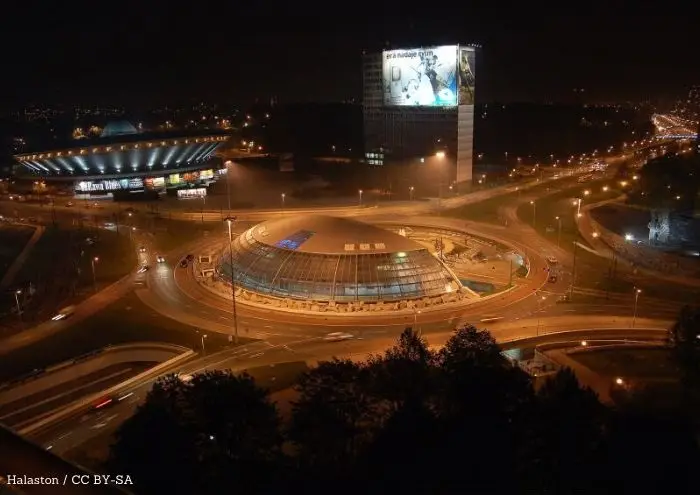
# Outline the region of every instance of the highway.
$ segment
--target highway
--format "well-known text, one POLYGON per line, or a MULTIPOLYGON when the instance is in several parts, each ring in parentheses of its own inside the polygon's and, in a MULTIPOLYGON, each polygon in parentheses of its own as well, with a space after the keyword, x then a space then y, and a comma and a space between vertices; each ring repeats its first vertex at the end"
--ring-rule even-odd
MULTIPOLYGON (((180 373, 189 374, 218 369, 250 370, 253 375, 262 370, 266 371, 266 375, 274 374, 275 366, 283 370, 286 363, 297 363, 296 371, 302 371, 304 367, 334 356, 362 360, 372 353, 380 353, 395 342, 396 335, 389 330, 364 333, 363 337, 341 342, 325 342, 322 337, 279 340, 274 344, 267 340, 201 357, 179 369, 180 373)), ((590 340, 602 336, 608 338, 633 336, 643 338, 649 334, 659 339, 671 321, 663 320, 639 319, 635 330, 630 329, 631 319, 622 317, 592 316, 583 321, 577 316, 559 316, 539 320, 531 318, 515 322, 498 322, 489 325, 491 331, 498 340, 512 346, 521 339, 530 346, 536 343, 555 342, 566 340, 590 340)), ((29 435, 32 440, 60 455, 69 451, 96 437, 107 438, 117 426, 130 416, 144 399, 155 379, 149 379, 120 392, 110 407, 100 409, 88 408, 84 413, 66 419, 29 435)), ((432 331, 421 326, 420 330, 431 346, 439 347, 450 337, 451 331, 438 330, 432 331)), ((275 378, 283 379, 281 375, 275 378)))

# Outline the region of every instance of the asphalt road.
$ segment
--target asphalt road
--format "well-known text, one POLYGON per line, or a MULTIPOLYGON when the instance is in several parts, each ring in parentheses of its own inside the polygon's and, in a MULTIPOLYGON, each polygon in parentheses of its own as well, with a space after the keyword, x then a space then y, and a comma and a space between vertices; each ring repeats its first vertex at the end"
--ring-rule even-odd
MULTIPOLYGON (((266 375, 269 382, 275 382, 274 378, 288 382, 289 364, 298 364, 292 369, 298 372, 320 360, 330 359, 335 356, 356 359, 365 359, 369 353, 380 353, 395 342, 396 335, 388 330, 365 333, 362 337, 340 342, 326 342, 322 337, 278 339, 276 343, 262 341, 204 356, 179 368, 179 372, 189 374, 218 369, 222 370, 229 369, 236 371, 248 370, 254 375, 261 373, 266 375), (276 377, 275 370, 280 370, 276 377)), ((669 323, 665 321, 641 319, 637 321, 637 330, 630 329, 631 319, 623 317, 591 316, 584 320, 576 316, 562 316, 538 320, 533 318, 512 322, 496 322, 489 328, 499 341, 506 342, 527 338, 527 345, 532 345, 532 339, 539 336, 539 342, 579 339, 591 340, 600 335, 624 335, 629 336, 658 335, 660 331, 650 332, 641 328, 663 329, 669 323), (586 329, 586 323, 591 324, 590 328, 586 329)), ((66 453, 95 438, 102 438, 107 441, 112 432, 126 419, 130 416, 144 399, 156 379, 150 379, 121 391, 109 407, 102 409, 92 409, 54 424, 48 428, 29 435, 32 440, 59 454, 66 453)), ((422 327, 421 331, 432 346, 441 346, 449 337, 452 331, 432 330, 422 327)))
POLYGON ((24 397, 16 401, 4 404, 0 408, 0 422, 7 426, 18 429, 81 398, 118 384, 144 371, 153 365, 153 363, 120 363, 122 364, 107 367, 99 371, 75 380, 68 381, 39 393, 24 397))

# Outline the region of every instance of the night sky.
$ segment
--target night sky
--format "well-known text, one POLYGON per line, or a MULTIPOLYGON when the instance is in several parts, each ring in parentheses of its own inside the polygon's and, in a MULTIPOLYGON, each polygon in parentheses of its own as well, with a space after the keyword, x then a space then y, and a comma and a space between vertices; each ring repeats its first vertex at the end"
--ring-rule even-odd
POLYGON ((38 2, 32 1, 4 3, 2 39, 12 90, 4 94, 4 104, 20 104, 28 101, 58 103, 157 103, 195 98, 245 103, 256 97, 266 100, 273 94, 281 101, 321 101, 358 99, 361 94, 361 50, 380 49, 387 42, 397 47, 460 42, 481 44, 483 48, 477 67, 477 93, 479 101, 562 100, 572 99, 572 88, 586 88, 586 101, 657 99, 683 93, 689 85, 700 83, 696 18, 688 9, 675 9, 667 2, 654 9, 626 10, 564 2, 559 10, 534 10, 535 2, 519 2, 523 7, 511 8, 508 2, 480 2, 494 7, 468 7, 475 2, 392 2, 315 2, 250 1, 255 7, 239 7, 239 0, 220 2, 105 1, 101 2, 38 2))

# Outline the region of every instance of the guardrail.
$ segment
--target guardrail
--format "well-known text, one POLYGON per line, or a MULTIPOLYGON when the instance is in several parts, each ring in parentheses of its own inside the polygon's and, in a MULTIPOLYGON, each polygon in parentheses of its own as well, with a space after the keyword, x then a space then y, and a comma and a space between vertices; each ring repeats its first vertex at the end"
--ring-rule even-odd
POLYGON ((86 408, 90 406, 96 401, 105 396, 113 395, 126 388, 139 382, 154 378, 164 373, 168 370, 190 359, 197 354, 191 349, 179 355, 104 391, 96 393, 84 398, 57 412, 43 418, 37 422, 21 429, 18 433, 23 436, 26 436, 37 432, 58 422, 81 412, 86 408))
MULTIPOLYGON (((180 346, 162 343, 155 343, 150 342, 141 344, 128 344, 108 346, 83 354, 75 358, 65 361, 43 368, 34 370, 18 378, 0 384, 0 403, 8 401, 6 394, 28 385, 51 375, 84 363, 107 353, 118 353, 122 352, 155 350, 175 352, 186 352, 187 348, 180 346)), ((45 385, 45 389, 51 387, 45 385)))

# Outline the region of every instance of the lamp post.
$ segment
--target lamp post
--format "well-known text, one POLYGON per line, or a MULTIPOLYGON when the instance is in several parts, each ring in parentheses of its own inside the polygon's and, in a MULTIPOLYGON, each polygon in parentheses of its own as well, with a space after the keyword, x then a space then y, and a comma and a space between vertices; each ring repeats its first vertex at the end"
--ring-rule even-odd
POLYGON ((413 199, 414 188, 415 187, 411 186, 409 188, 409 198, 411 202, 413 199))
POLYGON ((533 229, 536 228, 536 202, 531 200, 530 203, 533 207, 533 229))
POLYGON ((572 277, 569 294, 569 301, 571 301, 573 297, 573 291, 576 279, 576 272, 577 252, 577 248, 578 244, 576 240, 574 240, 573 266, 572 269, 572 277))
POLYGON ((230 181, 231 177, 230 176, 230 167, 233 163, 230 161, 225 162, 226 168, 226 178, 227 190, 228 212, 228 213, 230 217, 231 207, 230 181))
POLYGON ((205 339, 207 338, 207 334, 202 334, 201 338, 201 342, 202 354, 204 354, 206 353, 205 348, 205 339))
POLYGON ((562 224, 561 217, 559 216, 557 216, 555 217, 558 223, 558 229, 557 242, 557 246, 560 247, 561 235, 561 228, 562 224))
POLYGON ((420 329, 417 328, 417 315, 421 313, 421 311, 414 307, 413 309, 414 311, 414 331, 416 331, 420 337, 421 333, 420 329))
POLYGON ((359 207, 362 207, 362 199, 363 191, 361 188, 358 192, 359 198, 359 207))
POLYGON ((134 227, 132 226, 129 230, 129 234, 130 242, 134 241, 133 240, 132 234, 135 230, 136 232, 136 227, 134 227))
POLYGON ((201 222, 204 223, 204 211, 206 203, 206 197, 204 194, 202 197, 201 220, 201 222))
POLYGON ((236 221, 236 217, 227 217, 226 221, 228 225, 229 253, 229 259, 230 279, 232 295, 232 309, 233 313, 234 335, 234 341, 235 345, 238 345, 239 339, 237 319, 237 310, 235 288, 235 281, 232 248, 232 224, 236 221))
POLYGON ((536 332, 536 336, 539 336, 539 332, 541 320, 542 305, 541 307, 542 302, 546 299, 546 296, 542 296, 538 297, 538 314, 536 332))
POLYGON ((93 279, 93 284, 94 292, 97 292, 96 278, 95 267, 95 263, 99 261, 99 257, 93 257, 91 260, 92 273, 93 279))
POLYGON ((14 292, 16 303, 18 314, 19 321, 22 322, 22 313, 18 295, 19 296, 22 292, 22 289, 18 289, 14 292))
POLYGON ((638 299, 641 292, 642 292, 641 289, 635 288, 635 294, 634 307, 633 318, 631 327, 634 328, 635 326, 637 314, 638 303, 638 299))
POLYGON ((286 207, 285 206, 285 201, 286 195, 283 191, 283 193, 281 193, 281 200, 282 208, 286 207))

